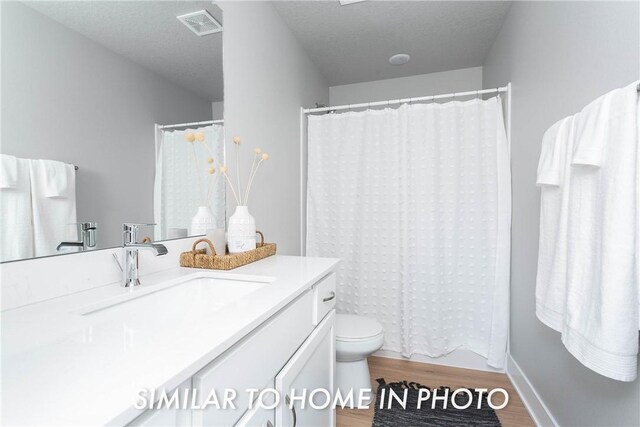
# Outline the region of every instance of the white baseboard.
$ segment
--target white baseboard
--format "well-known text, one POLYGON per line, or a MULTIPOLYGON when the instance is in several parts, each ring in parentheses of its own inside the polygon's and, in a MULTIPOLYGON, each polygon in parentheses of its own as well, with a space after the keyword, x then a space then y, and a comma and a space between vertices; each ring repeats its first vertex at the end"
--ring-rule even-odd
POLYGON ((542 427, 557 427, 558 424, 540 397, 523 372, 509 353, 507 356, 507 366, 506 373, 512 384, 516 390, 536 425, 542 427))
POLYGON ((455 350, 448 354, 437 358, 431 357, 425 355, 415 354, 410 358, 403 357, 400 353, 386 350, 380 350, 374 354, 376 356, 413 361, 438 365, 492 372, 504 373, 504 370, 494 368, 488 365, 485 358, 469 350, 455 350))

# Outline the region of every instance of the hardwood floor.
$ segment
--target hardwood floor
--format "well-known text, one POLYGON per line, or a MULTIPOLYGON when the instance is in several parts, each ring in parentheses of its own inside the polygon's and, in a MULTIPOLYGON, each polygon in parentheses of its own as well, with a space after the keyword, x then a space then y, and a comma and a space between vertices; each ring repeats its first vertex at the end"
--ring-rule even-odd
MULTIPOLYGON (((509 404, 504 408, 496 411, 499 419, 504 427, 529 427, 535 425, 520 398, 505 374, 479 371, 401 360, 378 357, 369 357, 369 364, 373 387, 377 387, 376 378, 384 378, 387 383, 404 380, 416 382, 434 388, 441 386, 448 386, 454 389, 463 387, 476 388, 504 388, 509 393, 509 404)), ((337 427, 370 427, 373 419, 373 402, 368 409, 337 409, 337 427)))

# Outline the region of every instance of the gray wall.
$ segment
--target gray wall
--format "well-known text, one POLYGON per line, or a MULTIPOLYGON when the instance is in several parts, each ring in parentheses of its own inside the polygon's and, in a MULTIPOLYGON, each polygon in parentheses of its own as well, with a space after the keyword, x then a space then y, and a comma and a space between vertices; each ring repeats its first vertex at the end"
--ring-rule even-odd
POLYGON ((551 124, 567 115, 577 112, 592 99, 614 88, 625 85, 639 78, 639 8, 637 2, 620 3, 608 2, 515 2, 484 64, 484 87, 491 87, 513 82, 512 138, 513 190, 511 332, 510 343, 512 355, 558 422, 563 426, 612 425, 640 425, 640 382, 624 383, 605 378, 584 367, 565 350, 558 334, 536 319, 534 297, 538 242, 539 206, 539 192, 535 185, 537 162, 543 133, 551 124))
POLYGON ((153 222, 154 140, 153 123, 178 123, 211 119, 211 102, 201 99, 147 70, 18 2, 1 2, 2 14, 1 28, 2 78, 2 152, 26 158, 45 158, 76 164, 80 169, 77 175, 78 220, 91 220, 99 222, 99 243, 112 246, 120 244, 121 223, 127 221, 153 222))
POLYGON ((216 120, 223 119, 224 117, 224 101, 220 101, 216 102, 212 102, 211 107, 212 105, 212 115, 215 121, 216 120))
POLYGON ((359 83, 330 87, 330 105, 341 105, 423 96, 482 89, 482 67, 469 68, 398 78, 359 83))
MULTIPOLYGON (((241 167, 243 183, 250 166, 251 153, 254 147, 260 147, 272 156, 262 167, 254 183, 248 209, 256 219, 257 228, 263 231, 268 241, 278 243, 278 253, 293 255, 300 253, 300 134, 299 121, 300 107, 313 106, 315 102, 327 103, 329 96, 328 85, 270 3, 264 2, 220 2, 224 12, 225 34, 223 43, 225 84, 225 131, 227 142, 227 159, 231 173, 235 175, 235 153, 231 139, 234 135, 242 136, 242 157, 245 161, 241 167)), ((236 204, 230 191, 227 191, 227 215, 232 214, 236 204)))

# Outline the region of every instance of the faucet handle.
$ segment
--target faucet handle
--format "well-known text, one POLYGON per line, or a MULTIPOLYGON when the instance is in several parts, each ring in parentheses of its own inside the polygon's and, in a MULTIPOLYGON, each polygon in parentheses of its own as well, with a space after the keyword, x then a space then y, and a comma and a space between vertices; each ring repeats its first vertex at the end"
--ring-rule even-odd
POLYGON ((82 221, 78 222, 75 222, 67 223, 67 225, 74 225, 76 226, 79 233, 83 232, 84 231, 95 230, 99 227, 98 226, 97 222, 93 221, 82 221))
POLYGON ((155 226, 155 223, 123 223, 123 245, 131 244, 133 243, 137 243, 139 227, 150 226, 155 226))
POLYGON ((154 226, 158 224, 154 223, 133 223, 125 222, 127 223, 123 223, 123 228, 125 228, 126 230, 127 227, 134 228, 145 226, 154 226))
POLYGON ((97 222, 93 221, 88 221, 84 222, 80 222, 74 223, 80 226, 82 230, 85 230, 96 229, 98 225, 97 222))

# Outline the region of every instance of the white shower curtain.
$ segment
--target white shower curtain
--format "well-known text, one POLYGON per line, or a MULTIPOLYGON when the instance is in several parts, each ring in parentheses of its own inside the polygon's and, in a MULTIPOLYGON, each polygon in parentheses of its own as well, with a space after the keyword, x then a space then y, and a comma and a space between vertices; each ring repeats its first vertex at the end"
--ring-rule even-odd
POLYGON ((384 349, 401 353, 408 358, 415 353, 436 357, 458 349, 467 349, 486 357, 489 365, 500 368, 504 364, 508 332, 510 224, 511 209, 509 152, 503 120, 501 101, 498 97, 487 100, 455 101, 444 104, 404 105, 400 108, 310 116, 308 122, 307 255, 336 257, 343 259, 338 274, 338 311, 377 318, 385 328, 384 349))
MULTIPOLYGON (((196 214, 198 207, 203 205, 203 199, 206 199, 208 176, 207 169, 211 166, 206 163, 207 158, 211 155, 220 163, 224 163, 224 126, 213 124, 205 127, 180 130, 165 130, 157 129, 156 142, 156 173, 154 191, 154 198, 155 240, 166 239, 168 228, 180 228, 189 229, 192 217, 196 214), (200 142, 188 143, 185 139, 186 133, 204 132, 205 140, 213 152, 211 154, 204 144, 200 142), (193 151, 195 147, 198 163, 197 170, 194 164, 193 151)), ((225 183, 216 169, 215 175, 215 186, 212 190, 212 198, 209 204, 219 228, 225 228, 225 183)))

